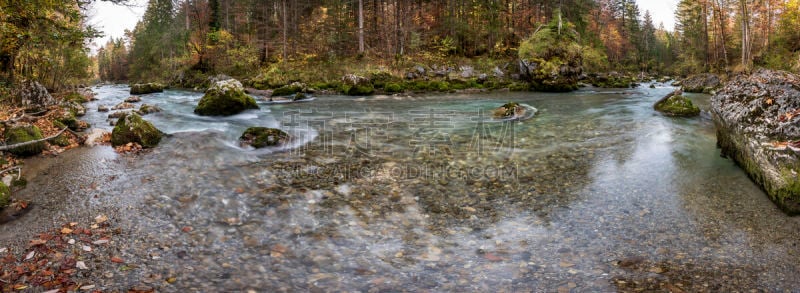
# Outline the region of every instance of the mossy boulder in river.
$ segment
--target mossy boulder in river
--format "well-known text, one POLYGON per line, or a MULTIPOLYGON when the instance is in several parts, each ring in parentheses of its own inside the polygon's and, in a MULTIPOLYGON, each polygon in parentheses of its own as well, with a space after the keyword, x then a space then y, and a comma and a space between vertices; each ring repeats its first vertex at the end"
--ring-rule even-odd
POLYGON ((700 109, 692 103, 690 99, 682 95, 682 91, 678 90, 667 95, 655 103, 654 109, 667 115, 672 116, 690 117, 700 115, 700 109))
POLYGON ((374 93, 374 87, 368 78, 352 74, 347 74, 341 78, 342 83, 340 90, 344 93, 348 95, 355 96, 370 95, 374 93))
POLYGON ((163 92, 165 86, 159 83, 145 83, 143 84, 135 84, 131 85, 130 94, 134 95, 151 94, 149 93, 163 92))
POLYGON ((721 149, 723 155, 733 159, 752 179, 763 188, 771 199, 783 210, 789 214, 795 215, 800 214, 800 150, 800 82, 800 76, 782 71, 760 70, 749 76, 742 75, 734 78, 729 82, 715 95, 711 98, 711 108, 712 118, 717 130, 717 144, 721 149))
POLYGON ((152 124, 136 114, 132 113, 123 115, 117 122, 112 132, 111 141, 113 146, 118 146, 133 142, 140 144, 143 147, 148 148, 156 146, 160 141, 164 134, 152 124))
POLYGON ((195 109, 193 113, 204 116, 227 116, 234 115, 249 109, 258 109, 255 99, 245 93, 242 84, 236 80, 231 79, 215 82, 206 92, 195 109))
POLYGON ((521 117, 525 115, 526 109, 517 102, 509 102, 494 110, 493 113, 494 118, 507 119, 505 118, 521 117))
POLYGON ((290 137, 287 133, 279 129, 262 127, 250 127, 240 136, 240 142, 244 145, 249 145, 255 148, 260 148, 280 145, 288 141, 290 137))
MULTIPOLYGON (((12 145, 43 139, 43 136, 39 128, 34 125, 22 125, 13 127, 7 130, 4 135, 6 145, 12 145)), ((45 142, 38 142, 36 143, 30 144, 10 149, 9 152, 18 156, 32 156, 41 153, 46 147, 45 142)))

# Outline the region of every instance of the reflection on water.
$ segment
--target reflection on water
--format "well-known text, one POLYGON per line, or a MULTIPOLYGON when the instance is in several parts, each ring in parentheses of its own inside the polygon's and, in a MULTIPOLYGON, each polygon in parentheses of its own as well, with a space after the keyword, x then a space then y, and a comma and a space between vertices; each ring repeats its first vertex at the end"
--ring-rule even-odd
MULTIPOLYGON (((510 93, 408 97, 322 97, 311 103, 270 105, 229 118, 198 117, 191 113, 201 94, 175 91, 145 96, 144 101, 166 110, 146 117, 170 135, 158 148, 131 161, 125 175, 99 188, 103 198, 125 197, 143 207, 125 221, 137 242, 128 253, 146 258, 148 253, 161 252, 162 260, 148 262, 148 269, 116 282, 134 283, 150 271, 189 271, 166 289, 199 288, 352 291, 556 291, 607 291, 611 290, 708 291, 755 288, 769 291, 800 288, 797 247, 800 221, 782 215, 763 194, 732 162, 719 157, 710 120, 665 117, 651 110, 654 102, 673 88, 639 89, 620 91, 586 90, 568 94, 510 93), (280 127, 304 138, 303 144, 267 153, 235 148, 236 137, 248 126, 280 127), (540 110, 531 120, 490 123, 483 116, 509 100, 527 104, 540 110), (183 226, 193 226, 193 233, 180 232, 183 226)), ((102 104, 112 105, 127 97, 126 87, 103 87, 90 107, 102 104)), ((104 113, 91 113, 88 117, 95 126, 105 124, 104 113)), ((706 96, 692 96, 703 109, 706 96)))

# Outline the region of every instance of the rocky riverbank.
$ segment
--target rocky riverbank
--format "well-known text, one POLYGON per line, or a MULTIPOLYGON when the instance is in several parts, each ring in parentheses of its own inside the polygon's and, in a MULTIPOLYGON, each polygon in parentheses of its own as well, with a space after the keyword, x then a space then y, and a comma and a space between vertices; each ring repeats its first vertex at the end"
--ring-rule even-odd
POLYGON ((749 76, 740 75, 734 78, 712 98, 712 116, 717 129, 717 144, 722 150, 722 154, 732 159, 745 170, 748 175, 766 191, 769 196, 781 209, 790 214, 800 214, 800 177, 797 172, 800 168, 800 126, 800 116, 800 76, 780 71, 760 70, 749 76))

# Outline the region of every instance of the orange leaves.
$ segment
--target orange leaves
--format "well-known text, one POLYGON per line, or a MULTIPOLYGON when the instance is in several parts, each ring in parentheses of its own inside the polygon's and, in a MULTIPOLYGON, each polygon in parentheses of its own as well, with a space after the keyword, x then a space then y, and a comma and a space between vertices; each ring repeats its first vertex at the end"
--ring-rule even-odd
MULTIPOLYGON (((99 227, 91 229, 83 229, 78 222, 71 222, 41 234, 30 241, 28 247, 17 251, 13 249, 2 249, 6 253, 0 260, 0 292, 7 292, 23 290, 62 292, 90 291, 94 289, 94 285, 76 281, 79 270, 87 271, 92 269, 86 262, 77 260, 101 253, 108 253, 112 243, 106 216, 100 215, 90 223, 99 227)), ((124 260, 117 256, 113 256, 108 259, 114 263, 125 264, 124 260)))
POLYGON ((132 142, 127 144, 115 147, 115 151, 118 153, 130 153, 135 154, 140 152, 143 150, 142 146, 137 143, 132 142))
POLYGON ((793 118, 797 116, 800 116, 800 109, 798 109, 779 115, 778 120, 780 122, 785 122, 789 121, 793 118))

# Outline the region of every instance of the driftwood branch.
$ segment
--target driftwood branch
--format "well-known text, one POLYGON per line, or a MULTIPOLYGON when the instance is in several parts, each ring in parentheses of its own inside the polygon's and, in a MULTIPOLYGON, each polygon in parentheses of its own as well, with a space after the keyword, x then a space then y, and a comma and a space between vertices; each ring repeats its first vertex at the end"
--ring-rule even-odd
MULTIPOLYGON (((0 124, 5 125, 12 124, 10 123, 15 123, 25 118, 26 118, 26 114, 24 111, 23 111, 21 116, 19 117, 9 119, 4 121, 0 121, 0 124)), ((48 112, 49 110, 45 109, 47 110, 39 111, 41 112, 31 113, 27 114, 29 116, 36 116, 40 114, 48 112)))
POLYGON ((21 170, 22 170, 20 166, 14 166, 0 171, 0 175, 16 170, 18 171, 17 179, 18 181, 21 177, 21 170))
POLYGON ((37 143, 47 141, 53 139, 57 137, 63 133, 69 128, 67 127, 66 127, 60 131, 56 134, 52 136, 37 140, 34 140, 26 142, 10 145, 6 145, 0 146, 0 151, 4 151, 12 149, 37 143))

